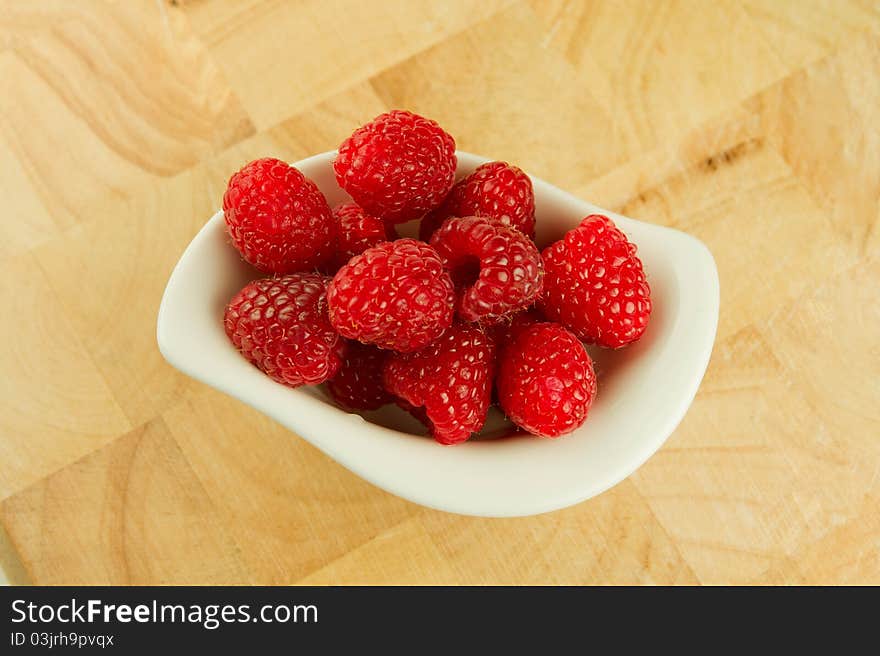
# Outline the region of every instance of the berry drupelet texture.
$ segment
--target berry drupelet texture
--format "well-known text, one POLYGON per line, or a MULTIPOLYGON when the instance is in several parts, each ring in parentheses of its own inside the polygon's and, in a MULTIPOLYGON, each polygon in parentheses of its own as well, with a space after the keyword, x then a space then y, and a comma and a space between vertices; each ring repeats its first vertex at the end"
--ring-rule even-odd
POLYGON ((391 354, 385 364, 384 381, 386 389, 403 400, 402 406, 427 423, 430 433, 438 442, 448 445, 460 443, 482 428, 490 404, 495 362, 495 346, 491 337, 476 324, 456 323, 439 338, 421 350, 411 354, 391 354))
POLYGON ((387 225, 379 218, 368 214, 354 202, 339 204, 333 210, 333 216, 336 221, 337 233, 337 246, 335 254, 331 261, 331 265, 334 273, 356 255, 385 241, 392 241, 398 237, 393 225, 387 225))
POLYGON ((329 278, 316 273, 296 273, 277 278, 269 278, 253 281, 236 294, 226 307, 224 321, 225 333, 244 357, 277 382, 293 387, 308 384, 319 384, 334 376, 342 365, 346 343, 333 329, 327 316, 326 291, 329 278))
POLYGON ((504 224, 515 228, 533 240, 535 236, 535 198, 531 179, 520 169, 505 162, 496 161, 483 164, 472 173, 456 183, 442 204, 423 219, 420 225, 420 239, 427 241, 448 217, 481 216, 493 218, 504 224))
POLYGON ((414 239, 400 239, 370 248, 353 258, 335 274, 328 291, 329 316, 334 328, 345 337, 399 352, 412 352, 425 346, 437 338, 453 323, 455 295, 451 278, 445 270, 441 258, 431 246, 414 239))
POLYGON ((457 312, 464 321, 477 321, 487 324, 493 324, 531 305, 541 292, 544 271, 539 251, 531 240, 517 230, 488 217, 449 218, 432 236, 431 243, 443 259, 458 289, 457 312))
POLYGON ((581 340, 609 348, 620 348, 638 340, 645 331, 652 308, 651 296, 642 263, 636 254, 636 248, 608 217, 600 215, 590 215, 562 239, 547 247, 542 253, 545 271, 543 292, 538 305, 547 318, 559 322, 575 333, 581 340))
POLYGON ((325 197, 316 185, 298 170, 277 159, 265 158, 252 161, 231 177, 223 198, 224 217, 233 243, 244 259, 261 271, 276 274, 313 270, 329 261, 335 252, 337 229, 325 197))
POLYGON ((526 327, 501 349, 499 355, 497 386, 499 404, 510 419, 521 428, 539 436, 554 437, 573 431, 584 423, 596 393, 596 379, 591 360, 584 347, 575 335, 557 323, 544 322, 526 327))
POLYGON ((340 145, 338 155, 333 165, 338 184, 369 214, 380 217, 388 223, 396 224, 419 218, 439 205, 453 185, 457 162, 454 139, 434 121, 406 111, 395 110, 381 115, 358 129, 340 145))
POLYGON ((342 406, 351 410, 375 410, 393 401, 393 397, 385 390, 382 379, 384 363, 389 353, 374 346, 353 341, 348 344, 343 365, 333 378, 328 381, 327 388, 333 398, 342 406))

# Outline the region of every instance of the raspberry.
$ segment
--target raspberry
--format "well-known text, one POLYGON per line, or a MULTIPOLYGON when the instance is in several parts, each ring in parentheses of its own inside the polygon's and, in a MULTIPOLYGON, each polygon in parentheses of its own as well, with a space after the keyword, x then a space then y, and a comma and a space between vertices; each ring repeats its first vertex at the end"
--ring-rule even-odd
POLYGON ((576 336, 559 324, 547 322, 533 325, 524 330, 500 352, 497 382, 499 403, 509 418, 520 427, 539 436, 554 437, 570 432, 583 424, 596 393, 596 380, 591 360, 583 345, 576 336))
POLYGON ((224 217, 233 243, 245 260, 264 272, 281 274, 314 269, 328 260, 333 254, 336 238, 336 226, 326 199, 316 185, 298 170, 277 159, 266 158, 252 161, 231 177, 223 198, 224 217))
POLYGON ((326 288, 330 278, 314 273, 295 273, 278 278, 269 278, 253 281, 236 294, 226 307, 224 321, 226 334, 242 355, 277 382, 293 387, 305 384, 319 384, 336 374, 344 358, 345 341, 335 333, 328 320, 326 306, 326 288))
POLYGON ((345 337, 400 352, 411 352, 420 349, 441 335, 452 323, 455 301, 454 287, 440 257, 432 247, 414 239, 400 239, 370 248, 353 258, 337 272, 328 289, 328 303, 330 320, 338 332, 345 337))
POLYGON ((381 219, 368 214, 359 206, 355 203, 350 202, 339 205, 333 209, 333 215, 336 221, 338 236, 337 249, 332 264, 334 272, 347 263, 351 258, 369 248, 385 241, 391 241, 397 238, 396 232, 391 224, 387 226, 381 219))
POLYGON ((543 252, 545 270, 544 291, 539 301, 539 307, 549 319, 562 323, 584 341, 611 348, 619 348, 639 339, 646 329, 652 306, 650 291, 641 262, 636 254, 636 248, 608 217, 600 215, 591 215, 584 218, 580 225, 567 233, 563 239, 548 246, 543 252))
POLYGON ((434 121, 406 111, 395 110, 379 116, 357 130, 341 144, 334 166, 337 182, 365 211, 390 223, 399 223, 418 218, 438 206, 453 185, 457 162, 454 139, 434 121))
POLYGON ((459 290, 457 308, 459 316, 466 321, 477 321, 492 324, 515 312, 530 306, 540 293, 542 285, 543 267, 540 254, 533 242, 517 230, 486 217, 449 218, 433 235, 431 242, 445 262, 459 290))
POLYGON ((358 342, 349 342, 344 361, 339 371, 327 384, 328 391, 339 404, 351 410, 374 410, 393 401, 393 397, 385 390, 382 381, 382 373, 385 360, 388 353, 370 345, 365 345, 358 342))
POLYGON ((390 355, 384 367, 384 383, 387 390, 402 399, 401 406, 409 410, 418 418, 425 420, 433 437, 442 444, 454 444, 462 442, 481 429, 485 421, 490 401, 494 370, 495 347, 493 341, 478 325, 457 322, 438 339, 416 353, 390 355))
POLYGON ((431 236, 447 217, 484 216, 494 218, 519 230, 531 239, 535 237, 535 200, 531 179, 520 168, 498 161, 483 164, 472 173, 455 184, 441 206, 421 220, 419 237, 428 242, 431 236))

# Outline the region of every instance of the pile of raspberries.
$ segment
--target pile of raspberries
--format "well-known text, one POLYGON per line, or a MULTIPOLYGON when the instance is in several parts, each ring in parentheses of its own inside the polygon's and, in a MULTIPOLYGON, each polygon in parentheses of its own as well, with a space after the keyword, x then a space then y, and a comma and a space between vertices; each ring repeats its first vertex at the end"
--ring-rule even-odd
POLYGON ((441 444, 458 444, 482 429, 490 406, 495 402, 513 423, 536 436, 557 437, 583 425, 596 394, 596 376, 584 343, 615 349, 632 343, 644 333, 652 307, 649 286, 635 247, 607 216, 590 215, 558 241, 539 251, 535 243, 535 201, 531 180, 521 169, 503 162, 488 162, 456 182, 457 157, 454 139, 434 121, 406 111, 390 111, 361 127, 342 143, 333 165, 337 183, 354 200, 331 209, 319 188, 294 167, 271 157, 253 161, 231 177, 223 199, 224 216, 233 243, 246 261, 269 276, 250 282, 229 302, 224 315, 225 332, 242 355, 277 382, 293 387, 325 383, 334 400, 349 411, 369 411, 394 402, 424 422, 432 436, 441 444), (398 237, 395 225, 419 220, 419 239, 398 237))

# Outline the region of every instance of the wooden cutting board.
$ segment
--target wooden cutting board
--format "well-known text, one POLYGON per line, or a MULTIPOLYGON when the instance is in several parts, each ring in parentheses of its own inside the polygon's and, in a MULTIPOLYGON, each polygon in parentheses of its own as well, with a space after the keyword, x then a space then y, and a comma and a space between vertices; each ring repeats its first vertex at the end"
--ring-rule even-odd
POLYGON ((61 3, 39 0, 5 7, 0 29, 0 189, 4 204, 0 245, 0 392, 0 511, 6 534, 0 556, 12 580, 60 583, 880 583, 880 54, 880 6, 874 1, 512 2, 191 2, 61 3), (394 106, 433 116, 457 137, 459 148, 510 161, 603 207, 693 233, 713 250, 721 275, 722 301, 718 339, 706 378, 687 417, 659 453, 629 479, 599 497, 569 509, 533 518, 493 520, 460 517, 424 509, 375 489, 258 413, 173 371, 156 351, 155 314, 167 276, 184 247, 219 203, 227 177, 248 159, 269 155, 293 160, 334 147, 353 127, 394 106))

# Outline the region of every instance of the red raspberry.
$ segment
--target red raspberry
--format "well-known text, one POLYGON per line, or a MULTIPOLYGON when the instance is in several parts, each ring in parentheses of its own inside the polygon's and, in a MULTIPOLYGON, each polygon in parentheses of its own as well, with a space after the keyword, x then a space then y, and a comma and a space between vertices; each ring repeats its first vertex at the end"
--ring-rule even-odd
POLYGON ((231 177, 223 199, 223 210, 229 233, 235 246, 246 260, 261 271, 279 274, 314 269, 328 260, 334 252, 336 237, 336 226, 326 199, 316 185, 298 170, 277 159, 267 158, 252 161, 231 177))
POLYGON ((570 432, 583 424, 596 393, 596 380, 591 360, 583 345, 574 335, 559 324, 546 322, 529 326, 502 350, 499 359, 497 383, 499 403, 509 418, 520 427, 539 436, 554 437, 570 432))
POLYGON ((494 370, 495 347, 493 341, 479 326, 472 324, 456 323, 437 340, 415 353, 390 355, 384 367, 384 382, 386 389, 403 400, 402 407, 409 409, 416 417, 426 419, 430 433, 440 444, 454 444, 462 442, 481 429, 485 421, 490 401, 494 370))
POLYGON ((337 272, 329 286, 328 301, 330 320, 338 332, 345 337, 400 352, 410 352, 420 349, 438 337, 451 325, 454 312, 455 296, 453 284, 437 252, 430 246, 414 239, 400 239, 370 248, 353 258, 337 272))
POLYGON ((373 346, 350 341, 347 348, 343 365, 338 372, 327 384, 328 391, 339 404, 351 410, 374 410, 393 401, 393 397, 385 390, 382 381, 383 366, 388 353, 373 346))
POLYGON ((505 162, 496 161, 483 164, 472 173, 455 184, 441 206, 421 220, 419 237, 428 242, 431 236, 447 217, 484 216, 494 218, 519 230, 531 239, 535 237, 535 200, 531 179, 520 169, 505 162))
POLYGON ((433 235, 431 242, 445 262, 459 290, 457 308, 459 316, 466 321, 479 321, 489 324, 497 322, 507 316, 532 304, 541 292, 543 267, 540 254, 533 242, 517 230, 486 217, 449 218, 433 235))
MULTIPOLYGON (((522 331, 535 324, 548 321, 543 314, 533 306, 527 310, 517 313, 511 317, 508 317, 491 327, 491 333, 496 344, 499 358, 508 344, 512 342, 522 331)), ((498 405, 497 390, 497 382, 496 386, 493 390, 493 404, 498 405)))
POLYGON ((639 339, 646 329, 652 306, 650 291, 640 259, 636 255, 636 248, 608 217, 590 214, 579 226, 567 233, 563 239, 548 246, 543 252, 545 270, 544 291, 538 305, 549 319, 562 323, 584 341, 611 348, 619 348, 639 339))
POLYGON ((308 384, 319 384, 336 374, 344 358, 345 342, 333 329, 328 320, 326 305, 326 288, 330 278, 314 273, 296 273, 277 278, 269 278, 253 281, 236 294, 226 307, 224 318, 225 331, 236 348, 251 362, 276 381, 292 387, 308 384))
POLYGON ((346 264, 353 257, 369 248, 385 241, 392 241, 398 237, 392 225, 387 226, 381 219, 367 214, 357 203, 350 202, 336 206, 333 211, 333 215, 336 220, 338 234, 337 249, 332 262, 334 272, 346 264))
POLYGON ((438 206, 452 187, 457 164, 454 139, 434 121, 406 111, 395 110, 379 116, 357 130, 341 144, 334 166, 338 184, 360 205, 370 214, 381 217, 388 223, 399 223, 418 218, 438 206))

